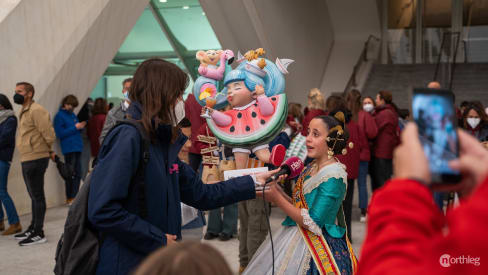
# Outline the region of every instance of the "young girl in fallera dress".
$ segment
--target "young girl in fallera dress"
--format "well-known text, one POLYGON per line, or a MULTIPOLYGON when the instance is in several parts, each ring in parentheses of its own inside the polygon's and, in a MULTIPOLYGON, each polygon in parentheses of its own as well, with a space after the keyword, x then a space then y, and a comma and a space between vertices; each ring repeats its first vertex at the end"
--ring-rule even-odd
MULTIPOLYGON (((347 174, 344 167, 334 156, 338 154, 346 154, 348 149, 354 145, 348 142, 348 133, 344 126, 344 114, 340 112, 333 117, 329 116, 319 116, 313 119, 310 123, 306 140, 307 150, 307 155, 315 160, 304 169, 297 182, 292 197, 287 196, 276 184, 272 184, 269 190, 265 192, 265 199, 277 205, 288 215, 278 233, 273 236, 275 259, 275 274, 356 274, 357 261, 347 236, 342 205, 346 192, 347 174)), ((269 237, 260 247, 243 274, 272 274, 271 244, 269 237)))

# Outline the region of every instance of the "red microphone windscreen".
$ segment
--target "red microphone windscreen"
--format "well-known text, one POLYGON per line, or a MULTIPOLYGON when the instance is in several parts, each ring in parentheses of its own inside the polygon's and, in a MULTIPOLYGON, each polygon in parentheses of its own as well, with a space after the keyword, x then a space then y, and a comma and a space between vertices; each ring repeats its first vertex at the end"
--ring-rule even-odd
POLYGON ((304 168, 304 164, 300 158, 294 156, 286 160, 283 165, 287 166, 290 170, 290 174, 287 178, 292 179, 300 175, 300 174, 304 168))

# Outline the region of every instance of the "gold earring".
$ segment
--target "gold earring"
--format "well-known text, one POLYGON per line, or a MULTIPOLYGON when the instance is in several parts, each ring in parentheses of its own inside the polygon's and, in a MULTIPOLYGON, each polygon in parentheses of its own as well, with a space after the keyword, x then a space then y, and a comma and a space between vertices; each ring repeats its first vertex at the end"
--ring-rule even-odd
POLYGON ((326 140, 328 142, 330 142, 331 141, 330 137, 327 137, 326 140))
POLYGON ((351 150, 354 146, 355 145, 351 142, 349 142, 349 148, 351 148, 351 150))
POLYGON ((343 155, 346 155, 347 153, 347 149, 343 149, 342 152, 343 155))
POLYGON ((333 157, 334 153, 329 147, 328 152, 328 159, 331 159, 333 157))

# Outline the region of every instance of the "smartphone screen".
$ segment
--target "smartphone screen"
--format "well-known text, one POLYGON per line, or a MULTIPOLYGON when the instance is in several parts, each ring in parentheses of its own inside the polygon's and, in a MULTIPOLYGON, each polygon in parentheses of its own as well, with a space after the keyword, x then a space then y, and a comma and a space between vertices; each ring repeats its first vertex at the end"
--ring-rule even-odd
POLYGON ((459 155, 458 151, 457 120, 453 102, 453 94, 448 90, 420 89, 414 89, 412 97, 412 111, 413 117, 418 127, 420 140, 423 146, 424 153, 428 159, 431 173, 432 182, 437 184, 446 183, 457 183, 461 178, 460 173, 450 168, 448 164, 451 160, 457 159, 459 155))

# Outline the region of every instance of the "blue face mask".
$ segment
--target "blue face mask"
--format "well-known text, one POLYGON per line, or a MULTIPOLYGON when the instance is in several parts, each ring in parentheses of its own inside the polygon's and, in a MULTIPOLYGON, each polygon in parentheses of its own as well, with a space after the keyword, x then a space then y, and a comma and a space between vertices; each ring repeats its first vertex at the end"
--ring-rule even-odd
POLYGON ((129 100, 129 93, 130 92, 126 91, 123 93, 124 99, 129 100))

